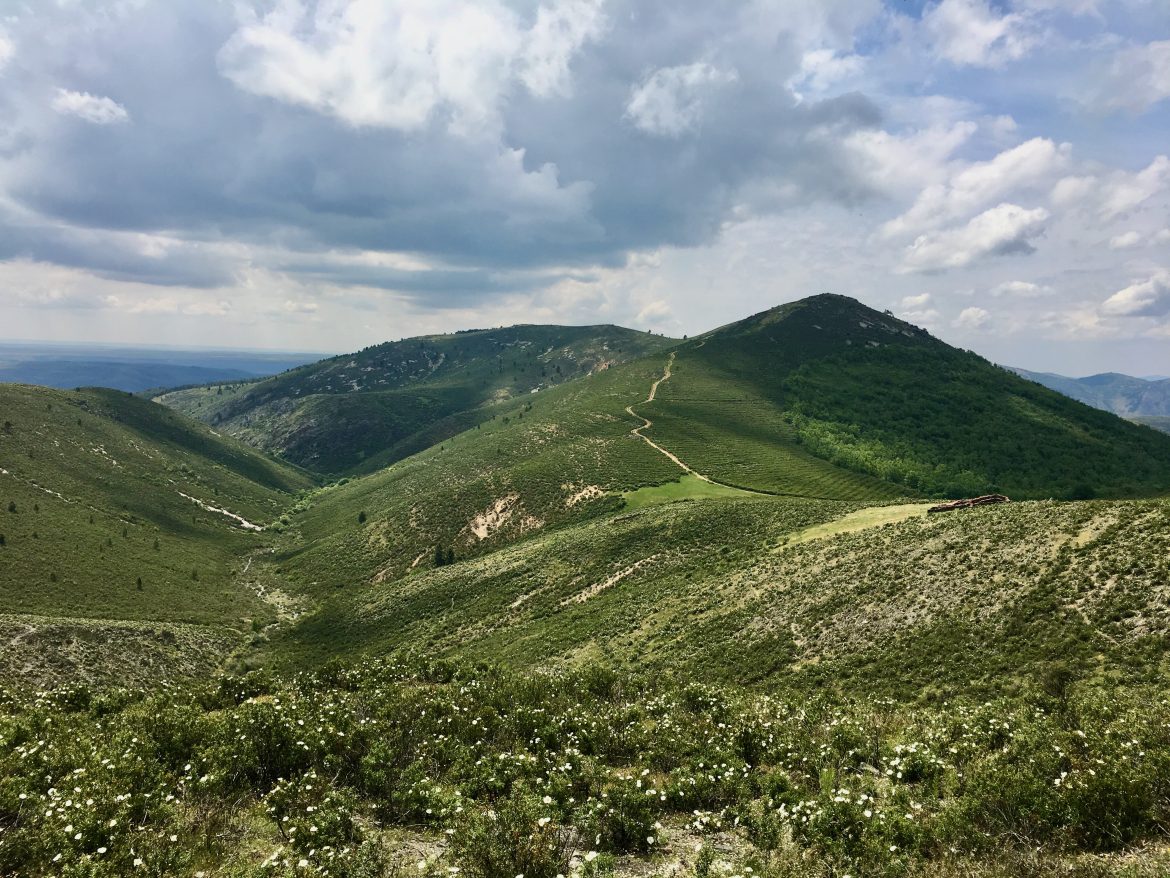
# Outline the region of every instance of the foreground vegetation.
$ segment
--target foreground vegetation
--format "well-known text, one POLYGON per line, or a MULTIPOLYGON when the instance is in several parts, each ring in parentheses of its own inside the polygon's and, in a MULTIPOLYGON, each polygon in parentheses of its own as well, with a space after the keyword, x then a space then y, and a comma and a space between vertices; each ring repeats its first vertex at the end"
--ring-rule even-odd
POLYGON ((280 681, 258 674, 167 692, 114 690, 99 695, 83 688, 5 694, 0 722, 0 875, 395 875, 551 878, 572 874, 814 875, 1153 875, 1170 863, 1164 850, 1170 818, 1170 707, 1156 690, 1120 692, 1073 686, 1056 673, 1019 698, 908 707, 877 699, 839 700, 796 693, 763 695, 697 684, 674 686, 589 667, 567 674, 521 674, 443 664, 365 664, 361 669, 332 665, 317 674, 280 681))

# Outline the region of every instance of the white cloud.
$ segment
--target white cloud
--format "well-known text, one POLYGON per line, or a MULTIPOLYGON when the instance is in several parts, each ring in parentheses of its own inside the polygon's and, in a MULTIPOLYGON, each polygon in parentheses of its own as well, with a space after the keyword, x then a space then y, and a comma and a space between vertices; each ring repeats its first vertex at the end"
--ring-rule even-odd
POLYGON ((1100 107, 1113 110, 1125 110, 1138 113, 1144 112, 1157 103, 1170 97, 1170 39, 1122 49, 1114 57, 1095 102, 1100 107))
POLYGON ((961 311, 957 318, 953 321, 952 325, 957 328, 972 330, 980 330, 986 327, 990 321, 991 317, 991 313, 980 307, 973 306, 965 308, 961 311))
POLYGON ((1028 31, 1026 17, 1013 13, 1000 15, 984 0, 943 0, 924 12, 922 21, 935 55, 957 66, 996 67, 1023 57, 1036 40, 1028 31))
POLYGON ((519 78, 531 92, 540 96, 567 92, 570 78, 569 66, 573 56, 582 45, 599 37, 604 30, 605 22, 601 0, 566 0, 553 7, 541 6, 519 56, 519 78))
POLYGON ((696 127, 700 120, 704 105, 719 87, 735 82, 738 76, 734 70, 721 70, 706 62, 698 62, 694 64, 657 69, 632 90, 626 108, 626 114, 637 128, 651 134, 676 137, 696 127))
POLYGON ((991 292, 993 296, 1000 297, 1006 296, 1013 297, 1030 298, 1048 295, 1053 292, 1051 287, 1025 281, 1014 280, 1001 283, 992 288, 991 292))
POLYGON ((323 0, 315 5, 286 0, 264 16, 241 11, 241 26, 219 52, 219 68, 237 87, 254 94, 312 108, 356 126, 386 127, 407 131, 422 129, 441 108, 450 110, 452 131, 469 135, 497 126, 499 106, 512 81, 518 81, 541 97, 567 90, 570 60, 583 43, 600 35, 604 22, 598 0, 568 0, 538 9, 533 25, 527 28, 515 13, 496 0, 401 0, 392 4, 376 0, 323 0))
POLYGON ((905 296, 901 299, 900 304, 903 309, 919 309, 930 303, 932 297, 928 292, 922 294, 905 296))
POLYGON ((0 26, 0 70, 3 69, 15 54, 15 45, 5 29, 0 26))
POLYGON ((1156 233, 1153 238, 1153 242, 1160 244, 1170 244, 1170 228, 1164 228, 1156 233))
POLYGON ((962 227, 921 235, 905 250, 902 271, 934 271, 962 267, 987 256, 1032 252, 1034 248, 1030 242, 1043 232, 1050 213, 1043 208, 1027 209, 1014 204, 1004 203, 979 214, 962 227))
POLYGON ((1144 169, 1134 174, 1117 172, 1102 186, 1100 213, 1104 219, 1113 219, 1136 208, 1152 197, 1170 186, 1170 159, 1165 155, 1159 155, 1144 169))
POLYGON ((790 79, 788 85, 795 92, 807 91, 816 94, 823 93, 839 82, 857 77, 864 69, 865 59, 855 54, 840 54, 832 49, 822 48, 804 52, 799 73, 790 79))
POLYGON ((1039 11, 1058 11, 1067 13, 1072 15, 1100 17, 1099 0, 1016 0, 1016 8, 1039 11))
POLYGON ((1087 198, 1096 188, 1098 184, 1097 178, 1092 176, 1066 176, 1057 181, 1052 190, 1051 197, 1054 204, 1058 206, 1067 206, 1075 204, 1087 198))
POLYGON ((1109 242, 1110 249, 1117 250, 1131 249, 1142 243, 1142 237, 1140 233, 1133 230, 1125 232, 1112 237, 1109 242))
POLYGON ((889 237, 935 228, 965 216, 1005 196, 1014 189, 1035 184, 1048 177, 1067 162, 1069 148, 1067 144, 1057 145, 1050 139, 1034 138, 1013 148, 1001 152, 990 160, 971 164, 954 176, 949 183, 934 184, 923 190, 908 211, 883 226, 883 233, 889 237))
POLYGON ((947 176, 947 164, 953 153, 975 133, 978 127, 973 121, 959 121, 952 124, 938 125, 904 135, 897 135, 881 130, 856 131, 846 139, 845 146, 856 157, 855 165, 862 176, 878 189, 891 194, 909 188, 919 189, 925 185, 941 183, 947 176))
POLYGON ((77 92, 59 88, 51 106, 54 111, 64 115, 73 115, 92 123, 101 125, 127 122, 130 116, 125 108, 109 97, 93 95, 85 92, 77 92))
POLYGON ((1110 296, 1101 306, 1102 312, 1108 315, 1130 317, 1159 317, 1170 314, 1170 272, 1159 271, 1148 279, 1134 283, 1110 296))

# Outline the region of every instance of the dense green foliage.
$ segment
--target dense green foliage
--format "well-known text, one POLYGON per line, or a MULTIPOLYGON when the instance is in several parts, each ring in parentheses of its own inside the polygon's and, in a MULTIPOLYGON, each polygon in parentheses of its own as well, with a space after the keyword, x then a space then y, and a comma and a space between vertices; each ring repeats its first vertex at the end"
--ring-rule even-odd
POLYGON ((162 395, 159 400, 265 450, 277 451, 293 462, 321 473, 371 472, 491 418, 498 405, 661 349, 669 340, 618 327, 517 326, 504 329, 471 331, 390 342, 295 369, 263 381, 192 388, 162 395))
MULTIPOLYGON (((1163 837, 1170 812, 1170 707, 1147 694, 1050 687, 1022 698, 909 710, 875 698, 850 701, 781 693, 763 696, 696 684, 666 685, 590 667, 566 675, 506 673, 436 664, 410 667, 367 663, 359 670, 332 665, 316 676, 277 681, 256 674, 168 692, 113 691, 99 696, 82 687, 4 696, 0 725, 0 875, 159 875, 397 875, 549 878, 614 870, 775 875, 945 875, 1070 874, 1060 864, 1081 854, 1081 876, 1104 875, 1102 854, 1163 837)), ((1151 852, 1149 876, 1168 861, 1151 852)))

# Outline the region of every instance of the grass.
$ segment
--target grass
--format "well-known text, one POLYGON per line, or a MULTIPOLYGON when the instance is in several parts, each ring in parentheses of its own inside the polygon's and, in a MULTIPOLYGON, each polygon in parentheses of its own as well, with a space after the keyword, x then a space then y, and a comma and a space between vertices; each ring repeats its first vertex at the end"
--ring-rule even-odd
MULTIPOLYGON (((0 536, 0 596, 6 613, 59 618, 60 640, 101 642, 105 635, 90 636, 83 620, 114 620, 213 626, 209 638, 221 642, 224 626, 243 631, 253 620, 262 625, 275 620, 274 609, 239 581, 247 557, 270 541, 271 535, 244 528, 237 520, 213 509, 223 509, 261 526, 276 522, 296 492, 312 484, 306 476, 157 405, 119 392, 100 390, 63 391, 0 384, 0 536)), ((20 637, 7 667, 34 666, 37 654, 52 662, 70 652, 65 645, 55 648, 52 636, 20 637)), ((182 637, 171 644, 177 654, 182 637)))
MULTIPOLYGON (((940 485, 970 487, 1005 474, 1027 493, 1076 488, 1147 491, 1158 483, 1163 438, 1019 387, 900 323, 830 297, 766 313, 674 348, 673 374, 645 404, 649 385, 662 377, 666 350, 529 394, 502 397, 469 426, 456 411, 372 454, 407 455, 380 471, 318 487, 307 474, 153 404, 118 393, 2 387, 0 436, 0 669, 0 833, 0 874, 285 875, 586 878, 615 874, 961 876, 1163 874, 1170 798, 1165 690, 1170 671, 1170 499, 1016 502, 927 517, 919 497, 940 485), (693 476, 634 434, 627 406, 654 421, 644 433, 716 483, 693 476), (995 436, 950 423, 964 407, 990 415, 995 436), (214 678, 227 656, 249 675, 214 678), (948 386, 921 385, 922 375, 948 375, 948 386)), ((362 371, 342 357, 315 375, 323 388, 362 371)))
POLYGON ((786 545, 793 545, 843 534, 853 533, 874 527, 901 522, 914 517, 925 516, 932 503, 915 503, 870 507, 850 512, 835 520, 810 527, 792 534, 787 540, 786 545))
POLYGON ((1136 423, 1147 426, 1164 433, 1170 433, 1170 417, 1154 416, 1136 416, 1129 419, 1136 423))
POLYGON ((719 498, 735 498, 744 499, 754 496, 751 492, 717 483, 709 482, 690 474, 684 474, 676 481, 654 486, 649 486, 626 492, 622 495, 625 502, 625 508, 632 511, 650 505, 688 500, 719 498))

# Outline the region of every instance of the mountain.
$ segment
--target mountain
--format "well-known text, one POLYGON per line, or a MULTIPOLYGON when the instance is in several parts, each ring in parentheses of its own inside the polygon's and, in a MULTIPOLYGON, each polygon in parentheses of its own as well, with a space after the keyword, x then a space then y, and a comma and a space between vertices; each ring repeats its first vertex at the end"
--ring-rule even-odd
MULTIPOLYGON (((645 619, 651 605, 692 615, 692 600, 707 600, 714 631, 725 630, 746 598, 778 571, 765 560, 781 550, 804 560, 782 573, 786 582, 803 570, 826 570, 813 548, 786 549, 813 533, 844 546, 841 572, 879 565, 892 543, 871 557, 873 527, 897 528, 906 557, 929 556, 960 534, 941 540, 918 524, 925 498, 1000 489, 1016 498, 1157 496, 1170 489, 1170 438, 1074 402, 846 297, 821 295, 770 310, 682 342, 611 328, 520 327, 410 340, 316 363, 241 389, 220 385, 185 392, 218 427, 203 425, 154 402, 111 391, 4 387, 4 410, 11 413, 0 446, 13 511, 5 522, 5 598, 10 611, 73 627, 81 620, 182 626, 187 639, 215 630, 220 640, 192 653, 220 662, 239 646, 242 624, 264 629, 243 661, 319 661, 333 651, 408 649, 432 642, 451 652, 562 660, 626 632, 602 652, 621 662, 645 661, 650 649, 670 665, 686 641, 703 666, 716 667, 718 651, 678 638, 652 647, 653 628, 630 629, 599 600, 572 597, 581 589, 605 593, 626 580, 659 584, 612 612, 645 619), (266 413, 283 409, 290 419, 326 399, 353 418, 371 398, 405 424, 392 403, 438 398, 446 389, 454 416, 415 419, 411 442, 454 429, 463 415, 472 425, 392 464, 315 490, 308 474, 222 434, 223 423, 247 424, 258 444, 266 413)), ((1073 525, 1042 504, 1011 533, 1056 546, 1073 525)), ((761 679, 796 660, 780 635, 752 646, 761 679)), ((370 441, 370 460, 406 451, 348 434, 351 423, 337 420, 312 427, 355 449, 370 441)), ((729 650, 727 680, 741 672, 748 655, 729 650)), ((911 576, 900 589, 935 588, 911 576)))
POLYGON ((647 333, 610 326, 517 326, 504 329, 470 331, 391 342, 314 363, 263 381, 182 390, 161 395, 157 400, 264 450, 276 452, 296 464, 321 473, 370 472, 481 423, 509 401, 662 349, 671 341, 647 333))
POLYGON ((916 327, 842 296, 822 295, 765 312, 679 346, 677 376, 661 389, 666 418, 655 420, 668 447, 694 450, 717 439, 727 451, 725 460, 712 460, 710 473, 729 483, 759 489, 785 488, 780 476, 750 471, 752 467, 767 466, 773 448, 794 443, 816 457, 853 472, 867 474, 911 492, 950 496, 1001 490, 1015 497, 1125 496, 1163 492, 1170 488, 1170 459, 1165 441, 1110 415, 1095 411, 1028 382, 972 353, 950 347, 916 327))
POLYGON ((502 405, 494 418, 382 470, 321 491, 290 520, 297 539, 287 543, 279 562, 293 586, 317 599, 341 590, 388 586, 429 567, 438 555, 465 559, 491 555, 506 545, 631 509, 689 499, 754 500, 783 497, 867 505, 998 490, 1023 498, 1160 495, 1170 489, 1170 439, 1104 412, 1091 409, 936 340, 928 333, 843 297, 821 296, 772 310, 640 359, 502 405))
POLYGON ((1170 378, 1139 378, 1117 373, 1103 373, 1081 378, 1072 378, 1051 373, 1040 373, 1014 368, 1014 372, 1030 380, 1091 406, 1131 419, 1143 417, 1170 417, 1170 378))
POLYGON ((57 658, 83 677, 98 673, 104 664, 96 658, 104 639, 119 643, 127 656, 145 648, 158 662, 187 651, 180 664, 197 654, 218 665, 226 642, 237 644, 251 619, 262 625, 277 618, 273 606, 237 580, 238 569, 265 541, 259 528, 279 518, 296 493, 313 484, 304 474, 156 404, 113 390, 62 391, 23 385, 0 385, 0 595, 4 608, 0 626, 13 635, 3 652, 8 669, 44 641, 77 647, 72 653, 63 646, 57 658))

